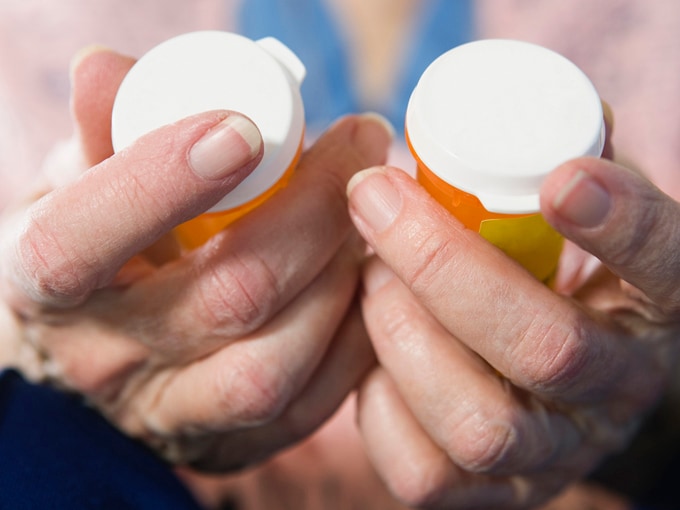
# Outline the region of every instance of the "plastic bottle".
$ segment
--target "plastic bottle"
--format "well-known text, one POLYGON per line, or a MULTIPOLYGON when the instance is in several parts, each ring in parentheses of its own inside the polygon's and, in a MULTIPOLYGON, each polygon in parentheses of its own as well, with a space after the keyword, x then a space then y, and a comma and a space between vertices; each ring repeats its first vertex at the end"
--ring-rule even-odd
POLYGON ((115 152, 119 151, 150 131, 188 116, 213 109, 235 110, 250 117, 260 129, 264 143, 264 158, 251 174, 209 211, 177 227, 174 233, 182 246, 189 249, 199 246, 217 232, 265 201, 278 190, 286 185, 294 170, 302 149, 305 125, 300 86, 306 74, 304 65, 291 50, 273 37, 255 41, 236 34, 220 31, 199 31, 184 34, 165 41, 148 52, 133 66, 121 84, 114 103, 112 118, 112 139, 115 152))
POLYGON ((545 48, 521 41, 490 39, 461 45, 441 55, 424 72, 410 98, 406 116, 406 138, 417 163, 417 178, 433 197, 457 217, 466 227, 475 230, 519 262, 540 280, 550 284, 555 274, 563 240, 540 215, 539 190, 546 175, 563 162, 579 156, 601 156, 605 135, 602 106, 598 93, 586 75, 565 57, 545 48))

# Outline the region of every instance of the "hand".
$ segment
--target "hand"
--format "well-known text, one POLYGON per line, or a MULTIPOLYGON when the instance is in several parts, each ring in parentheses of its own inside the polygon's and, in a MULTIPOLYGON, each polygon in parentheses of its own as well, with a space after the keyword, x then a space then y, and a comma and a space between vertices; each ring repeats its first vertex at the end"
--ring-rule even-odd
POLYGON ((680 207, 642 177, 605 159, 578 159, 557 168, 542 189, 543 215, 563 234, 604 263, 587 278, 567 279, 574 291, 569 295, 548 289, 472 231, 466 230, 405 174, 393 168, 373 168, 354 177, 349 186, 351 215, 359 230, 378 256, 366 269, 363 313, 380 365, 367 378, 360 391, 359 421, 369 457, 393 493, 408 505, 429 508, 526 508, 541 503, 594 468, 605 456, 625 446, 644 417, 663 392, 677 364, 680 300, 680 254, 680 207))
POLYGON ((93 166, 72 184, 49 191, 35 203, 19 207, 3 222, 2 284, 7 312, 4 317, 14 322, 15 334, 2 339, 6 363, 17 365, 35 380, 46 380, 82 394, 124 431, 147 442, 169 460, 211 470, 226 470, 255 462, 309 434, 333 412, 374 361, 372 350, 364 335, 357 307, 352 305, 364 246, 349 221, 344 190, 349 178, 357 169, 383 161, 391 136, 373 117, 350 117, 338 122, 305 154, 291 183, 273 198, 195 251, 181 254, 168 248, 167 235, 174 226, 209 208, 251 170, 259 158, 261 139, 251 122, 236 113, 220 111, 197 115, 149 134, 128 149, 112 156, 109 126, 113 96, 132 61, 109 51, 95 51, 81 58, 73 70, 73 109, 84 160, 93 166))

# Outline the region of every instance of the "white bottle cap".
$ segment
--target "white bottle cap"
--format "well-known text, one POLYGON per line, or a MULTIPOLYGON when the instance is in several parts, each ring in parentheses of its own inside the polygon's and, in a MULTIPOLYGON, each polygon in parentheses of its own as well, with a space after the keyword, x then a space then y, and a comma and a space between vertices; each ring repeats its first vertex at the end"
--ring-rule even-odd
POLYGON ((425 70, 411 97, 406 116, 406 127, 412 148, 424 164, 444 181, 461 190, 477 196, 488 211, 500 213, 530 213, 539 211, 539 190, 544 179, 555 167, 572 158, 589 155, 598 157, 602 152, 605 134, 602 107, 598 93, 585 74, 566 58, 546 48, 523 42, 507 40, 482 40, 456 47, 438 58, 425 70))
POLYGON ((215 109, 233 110, 244 114, 253 120, 260 130, 264 143, 263 159, 254 171, 210 211, 216 212, 234 208, 250 201, 271 187, 281 178, 298 152, 304 131, 304 111, 299 89, 305 75, 305 67, 291 50, 275 39, 267 38, 256 42, 236 34, 218 31, 199 31, 181 35, 163 42, 144 55, 132 68, 123 80, 115 100, 112 117, 112 139, 115 152, 123 149, 148 132, 191 115, 215 109))

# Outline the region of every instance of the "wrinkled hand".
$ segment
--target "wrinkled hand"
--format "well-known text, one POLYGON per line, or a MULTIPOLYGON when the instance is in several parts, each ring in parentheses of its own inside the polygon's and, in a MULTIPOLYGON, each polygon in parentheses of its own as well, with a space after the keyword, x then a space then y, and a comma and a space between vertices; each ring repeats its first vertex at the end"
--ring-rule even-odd
POLYGON ((557 293, 532 278, 520 267, 474 233, 462 227, 405 174, 393 168, 373 168, 354 177, 349 186, 351 214, 356 225, 378 256, 366 269, 363 314, 381 366, 370 374, 360 391, 359 422, 370 458, 393 493, 406 504, 427 508, 526 508, 539 504, 594 468, 606 455, 625 446, 648 411, 659 398, 677 364, 677 337, 680 330, 680 206, 640 176, 605 159, 579 159, 558 167, 541 189, 543 215, 565 236, 604 262, 588 274, 572 269, 557 293))
POLYGON ((2 286, 7 320, 13 320, 16 335, 4 338, 0 353, 7 364, 16 365, 35 380, 46 380, 80 393, 124 431, 149 443, 169 460, 211 470, 225 470, 255 462, 310 433, 335 410, 375 360, 362 328, 357 307, 352 305, 364 248, 348 217, 345 189, 349 177, 360 168, 383 162, 391 134, 373 117, 349 117, 338 122, 305 154, 291 183, 271 200, 194 251, 180 254, 167 234, 175 226, 212 206, 254 168, 262 149, 258 131, 248 119, 229 111, 206 112, 148 134, 128 149, 112 156, 109 126, 112 103, 118 86, 133 61, 102 49, 86 55, 74 66, 72 105, 83 158, 89 168, 76 182, 48 191, 36 202, 16 207, 3 221, 2 286))

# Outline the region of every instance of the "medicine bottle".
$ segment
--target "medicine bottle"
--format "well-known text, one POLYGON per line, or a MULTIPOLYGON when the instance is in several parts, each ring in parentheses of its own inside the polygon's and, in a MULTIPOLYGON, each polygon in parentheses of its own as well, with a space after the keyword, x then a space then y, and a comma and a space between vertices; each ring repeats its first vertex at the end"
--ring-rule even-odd
POLYGON ((550 284, 555 274, 563 240, 540 215, 539 192, 544 177, 560 164, 577 156, 601 156, 605 135, 602 106, 598 93, 584 73, 566 58, 548 49, 522 41, 491 39, 477 41, 459 46, 441 55, 426 69, 412 93, 407 109, 405 126, 407 142, 417 162, 417 179, 433 197, 452 213, 468 228, 473 229, 519 262, 540 280, 550 284))
POLYGON ((264 143, 264 157, 251 174, 209 211, 177 227, 174 233, 182 246, 189 249, 199 246, 217 232, 265 201, 288 182, 301 154, 305 128, 303 104, 300 93, 300 86, 306 74, 304 65, 291 50, 273 37, 255 41, 233 33, 218 31, 199 31, 184 34, 165 41, 142 56, 125 77, 115 99, 112 116, 112 138, 114 151, 119 151, 150 131, 188 116, 215 109, 233 110, 245 114, 259 127, 264 143))

